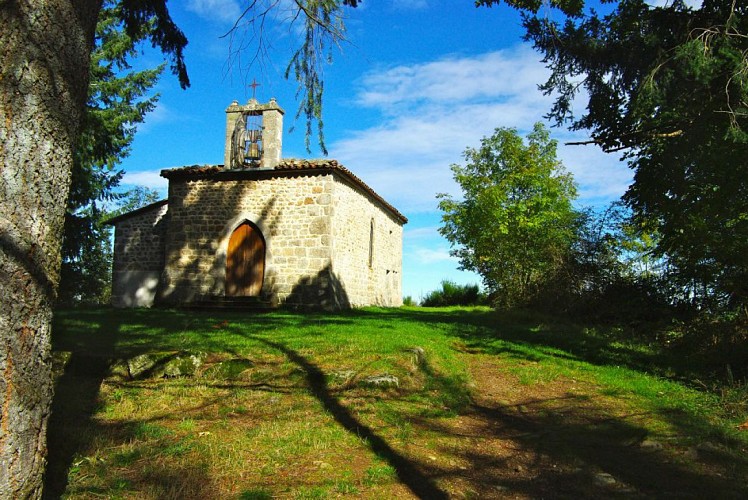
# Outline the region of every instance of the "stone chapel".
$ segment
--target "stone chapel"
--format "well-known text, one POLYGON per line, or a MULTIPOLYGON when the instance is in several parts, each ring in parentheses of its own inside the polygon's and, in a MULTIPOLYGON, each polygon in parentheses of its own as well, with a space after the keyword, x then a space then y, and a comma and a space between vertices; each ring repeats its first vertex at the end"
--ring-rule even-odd
POLYGON ((335 310, 368 305, 401 306, 402 230, 407 219, 348 169, 334 160, 282 159, 283 110, 273 99, 263 104, 252 98, 244 106, 235 101, 226 109, 224 165, 199 165, 162 170, 160 175, 169 180, 168 198, 109 220, 115 228, 112 301, 116 307, 169 306, 216 303, 253 298, 271 305, 335 310))

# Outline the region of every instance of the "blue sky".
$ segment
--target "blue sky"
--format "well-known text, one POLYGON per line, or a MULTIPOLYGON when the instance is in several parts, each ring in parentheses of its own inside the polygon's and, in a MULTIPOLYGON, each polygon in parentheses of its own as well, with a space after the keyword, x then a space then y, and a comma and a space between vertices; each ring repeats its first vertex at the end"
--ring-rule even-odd
MULTIPOLYGON (((437 233, 440 221, 436 193, 460 194, 451 176, 450 165, 461 162, 463 149, 479 145, 481 138, 491 134, 496 127, 514 127, 524 134, 550 109, 551 99, 536 90, 548 74, 537 53, 523 40, 518 13, 505 7, 475 8, 472 0, 365 0, 359 8, 346 11, 347 42, 332 51, 333 62, 325 67, 324 123, 328 158, 339 160, 409 218, 404 234, 403 263, 403 293, 418 299, 447 279, 461 283, 480 283, 478 275, 457 270, 458 262, 449 256, 449 243, 437 233)), ((240 14, 244 0, 185 0, 168 4, 173 17, 189 39, 186 60, 192 86, 182 91, 173 75, 165 73, 155 89, 161 96, 158 106, 139 129, 130 157, 121 164, 126 173, 123 183, 146 185, 165 193, 166 181, 158 175, 161 169, 186 165, 222 163, 226 107, 235 99, 244 102, 253 94, 247 85, 254 77, 260 84, 256 97, 263 102, 274 96, 286 112, 284 119, 283 157, 322 158, 317 147, 307 154, 304 145, 304 120, 294 120, 297 108, 296 83, 282 78, 299 29, 282 22, 288 17, 281 0, 274 19, 266 23, 262 58, 252 61, 258 44, 251 28, 242 36, 222 38, 240 14)), ((563 142, 586 139, 586 135, 556 128, 551 133, 560 143, 559 156, 580 187, 579 205, 602 205, 622 195, 631 179, 630 170, 614 156, 606 155, 593 146, 563 146, 563 142)), ((152 67, 163 59, 158 52, 145 49, 137 64, 152 67)), ((582 112, 585 102, 580 99, 574 106, 582 112)))

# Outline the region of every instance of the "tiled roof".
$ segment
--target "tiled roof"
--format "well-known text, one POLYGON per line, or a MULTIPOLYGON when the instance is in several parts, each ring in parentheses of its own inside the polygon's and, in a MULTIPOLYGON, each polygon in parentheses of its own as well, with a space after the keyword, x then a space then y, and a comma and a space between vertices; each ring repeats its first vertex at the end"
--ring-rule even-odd
POLYGON ((223 165, 193 165, 189 166, 179 167, 161 170, 160 175, 168 179, 172 178, 193 177, 197 177, 201 178, 210 176, 213 174, 224 171, 223 165))
POLYGON ((123 220, 127 219, 131 217, 151 210, 155 208, 160 207, 167 203, 168 200, 160 200, 150 204, 118 216, 110 218, 104 222, 104 224, 113 225, 123 220))
POLYGON ((350 181, 359 189, 373 197, 403 223, 407 223, 407 218, 380 196, 358 177, 336 160, 332 159, 317 159, 313 160, 299 159, 284 159, 276 166, 271 169, 251 168, 231 170, 225 169, 223 165, 196 165, 162 170, 160 175, 168 179, 203 179, 214 178, 219 179, 223 177, 253 179, 274 174, 281 175, 291 175, 299 173, 320 174, 331 171, 337 172, 350 181))

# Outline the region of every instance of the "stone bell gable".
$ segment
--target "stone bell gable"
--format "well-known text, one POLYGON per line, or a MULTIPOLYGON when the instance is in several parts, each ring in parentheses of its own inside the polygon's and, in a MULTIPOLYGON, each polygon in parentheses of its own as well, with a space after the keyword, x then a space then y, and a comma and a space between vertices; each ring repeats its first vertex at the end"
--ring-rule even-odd
POLYGON ((246 105, 240 105, 235 99, 226 110, 226 131, 224 153, 224 166, 229 169, 245 168, 247 161, 247 152, 254 147, 256 155, 252 157, 257 163, 256 167, 265 168, 273 168, 281 162, 283 117, 284 111, 273 98, 267 104, 261 104, 254 98, 248 101, 246 105))
POLYGON ((270 304, 309 308, 338 309, 368 305, 397 306, 402 305, 402 229, 407 219, 349 170, 334 160, 280 159, 282 111, 273 100, 263 106, 252 99, 245 107, 234 102, 227 110, 225 165, 193 166, 164 170, 160 174, 169 180, 169 199, 114 219, 115 245, 113 303, 118 306, 180 305, 229 297, 255 297, 270 304))

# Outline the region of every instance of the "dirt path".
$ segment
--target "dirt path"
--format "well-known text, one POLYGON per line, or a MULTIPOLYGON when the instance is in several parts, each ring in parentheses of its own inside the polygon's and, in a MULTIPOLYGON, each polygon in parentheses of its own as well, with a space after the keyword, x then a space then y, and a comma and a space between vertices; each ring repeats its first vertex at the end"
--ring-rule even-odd
POLYGON ((454 438, 449 460, 452 465, 440 474, 439 484, 454 498, 601 498, 617 497, 746 498, 746 478, 732 477, 735 473, 717 450, 685 448, 650 438, 638 422, 651 416, 644 413, 631 413, 625 400, 602 395, 596 386, 562 377, 546 382, 523 385, 510 371, 507 362, 497 357, 479 354, 464 354, 474 385, 474 403, 468 412, 447 422, 441 432, 454 438))

